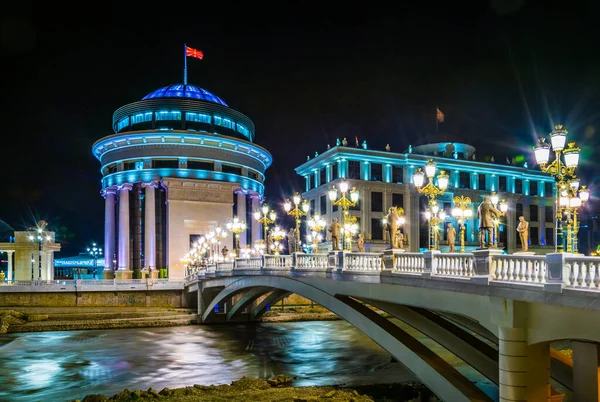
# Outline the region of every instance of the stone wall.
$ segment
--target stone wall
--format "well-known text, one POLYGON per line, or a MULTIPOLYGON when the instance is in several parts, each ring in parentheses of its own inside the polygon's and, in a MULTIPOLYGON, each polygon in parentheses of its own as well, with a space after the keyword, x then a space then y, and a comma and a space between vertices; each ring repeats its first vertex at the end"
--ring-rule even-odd
POLYGON ((108 292, 65 292, 47 293, 43 292, 27 293, 0 293, 0 307, 56 307, 89 306, 136 307, 172 307, 177 308, 184 307, 182 294, 182 290, 165 290, 163 291, 138 291, 108 292))

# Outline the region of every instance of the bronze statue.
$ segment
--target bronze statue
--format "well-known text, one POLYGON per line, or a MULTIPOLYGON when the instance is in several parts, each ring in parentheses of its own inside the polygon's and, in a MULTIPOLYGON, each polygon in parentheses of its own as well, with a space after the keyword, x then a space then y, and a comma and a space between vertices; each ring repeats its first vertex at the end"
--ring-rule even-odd
POLYGON ((529 224, 524 218, 524 216, 520 216, 519 219, 519 223, 516 230, 518 231, 520 238, 521 243, 522 251, 528 251, 528 232, 529 224))
POLYGON ((363 251, 364 253, 364 241, 365 243, 364 235, 361 233, 359 233, 357 241, 358 251, 362 253, 363 251))
POLYGON ((451 223, 448 223, 447 228, 447 236, 449 248, 449 252, 454 252, 455 250, 456 229, 453 227, 451 223))
POLYGON ((332 250, 335 251, 339 250, 339 240, 340 226, 341 226, 338 220, 338 218, 334 218, 329 228, 329 231, 331 234, 332 250))
POLYGON ((401 230, 398 230, 397 232, 397 236, 396 243, 399 249, 403 249, 404 247, 403 242, 404 244, 404 235, 401 230))
POLYGON ((503 213, 497 209, 492 205, 490 196, 484 196, 484 200, 479 206, 477 211, 479 222, 479 230, 480 244, 481 248, 486 248, 486 232, 487 234, 487 243, 489 248, 493 243, 493 229, 494 225, 493 218, 503 216, 503 213))
POLYGON ((397 239, 398 223, 399 215, 397 211, 397 207, 393 206, 389 208, 388 213, 386 217, 389 233, 389 245, 391 249, 397 248, 397 239))

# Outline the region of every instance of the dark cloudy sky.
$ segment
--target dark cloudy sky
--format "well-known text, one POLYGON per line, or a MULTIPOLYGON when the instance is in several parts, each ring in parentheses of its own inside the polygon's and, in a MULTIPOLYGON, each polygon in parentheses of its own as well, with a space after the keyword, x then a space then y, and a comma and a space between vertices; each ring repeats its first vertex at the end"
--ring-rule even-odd
POLYGON ((486 0, 473 2, 395 2, 395 8, 352 8, 351 3, 324 8, 324 2, 275 3, 261 10, 222 1, 215 7, 205 3, 141 3, 135 7, 111 7, 93 3, 64 7, 49 1, 39 7, 25 0, 4 8, 1 19, 2 49, 2 168, 4 183, 0 204, 0 217, 9 228, 21 229, 42 218, 69 234, 63 241, 64 256, 76 253, 92 240, 103 241, 103 200, 100 195, 99 165, 90 152, 92 142, 111 133, 112 111, 162 86, 182 82, 183 43, 205 51, 205 60, 189 60, 189 81, 221 96, 230 106, 248 115, 257 124, 256 142, 270 150, 276 160, 267 173, 267 199, 275 201, 303 186, 292 169, 340 137, 357 135, 372 148, 382 149, 387 142, 398 152, 409 146, 434 140, 436 104, 447 116, 442 130, 476 146, 478 156, 491 155, 502 161, 506 156, 525 155, 532 167, 534 138, 548 133, 555 123, 564 123, 585 152, 582 181, 599 188, 600 66, 597 25, 600 8, 594 1, 486 0))

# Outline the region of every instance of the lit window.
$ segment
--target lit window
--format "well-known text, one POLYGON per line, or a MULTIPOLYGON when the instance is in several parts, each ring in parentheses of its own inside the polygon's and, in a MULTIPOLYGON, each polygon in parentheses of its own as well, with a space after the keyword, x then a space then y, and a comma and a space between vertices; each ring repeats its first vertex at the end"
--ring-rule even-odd
POLYGON ((125 117, 118 121, 117 126, 117 130, 118 132, 122 130, 124 128, 129 126, 130 119, 128 118, 130 117, 125 117))
POLYGON ((142 161, 137 161, 139 162, 135 162, 135 170, 140 170, 144 169, 144 162, 142 161))
POLYGON ((244 126, 240 124, 236 124, 236 127, 237 131, 247 137, 249 137, 249 130, 244 126))
POLYGON ((227 119, 223 119, 222 126, 233 130, 234 128, 234 124, 231 120, 227 119))
POLYGON ((181 112, 177 111, 161 111, 156 113, 156 119, 159 120, 181 120, 181 112))
POLYGON ((211 120, 211 118, 209 115, 201 114, 196 113, 186 112, 186 121, 191 122, 205 123, 210 124, 211 120))
POLYGON ((218 126, 222 125, 222 118, 218 116, 214 116, 215 125, 220 125, 218 126))
POLYGON ((143 113, 137 114, 131 117, 131 124, 137 124, 145 122, 152 121, 152 112, 145 112, 147 113, 143 113))

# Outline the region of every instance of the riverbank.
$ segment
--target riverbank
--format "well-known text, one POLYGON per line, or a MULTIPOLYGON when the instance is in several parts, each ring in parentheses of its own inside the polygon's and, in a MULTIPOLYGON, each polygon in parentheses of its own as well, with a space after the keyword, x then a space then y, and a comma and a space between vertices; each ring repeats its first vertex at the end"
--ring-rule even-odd
POLYGON ((293 380, 283 376, 268 381, 245 377, 228 385, 207 386, 197 385, 190 387, 171 389, 166 388, 158 392, 150 387, 147 391, 131 391, 127 389, 109 397, 99 394, 88 395, 82 400, 77 400, 73 402, 97 402, 112 401, 116 402, 137 401, 152 401, 183 402, 202 401, 221 402, 234 400, 264 402, 268 401, 289 402, 318 401, 357 402, 427 401, 439 401, 436 397, 422 385, 417 383, 399 384, 379 384, 350 387, 338 386, 325 386, 297 387, 289 386, 293 380))

